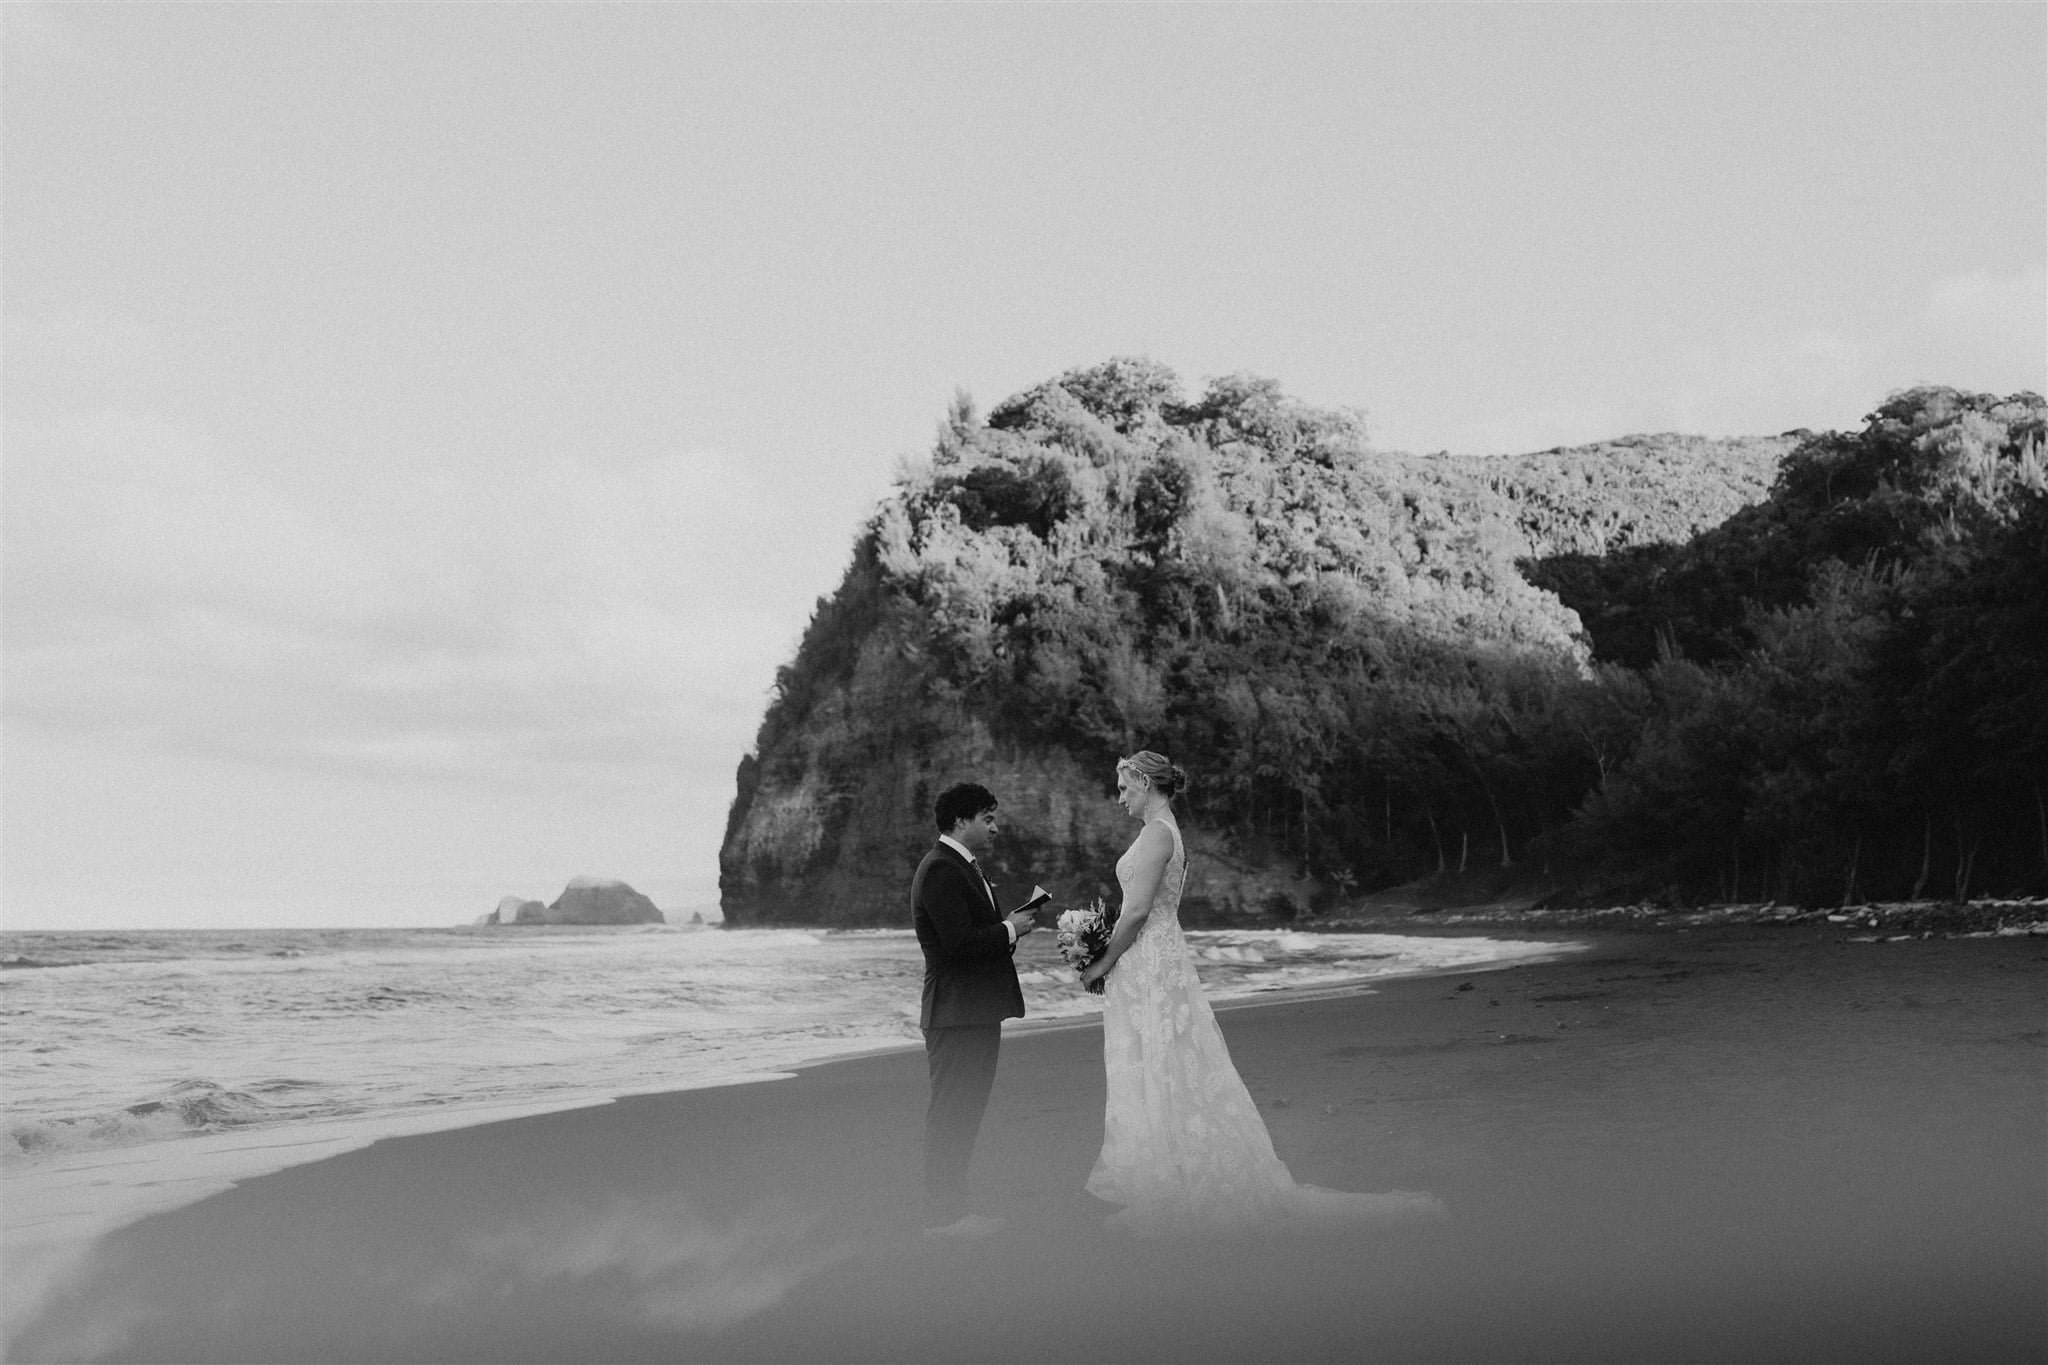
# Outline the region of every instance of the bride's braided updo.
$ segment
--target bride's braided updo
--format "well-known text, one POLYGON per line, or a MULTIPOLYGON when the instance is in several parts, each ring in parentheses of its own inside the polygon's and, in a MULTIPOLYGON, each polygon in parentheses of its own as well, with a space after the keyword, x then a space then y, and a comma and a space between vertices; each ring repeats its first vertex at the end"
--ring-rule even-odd
POLYGON ((1141 751, 1119 761, 1118 767, 1145 779, 1153 788, 1170 799, 1188 790, 1189 778, 1185 771, 1162 755, 1151 751, 1141 751))

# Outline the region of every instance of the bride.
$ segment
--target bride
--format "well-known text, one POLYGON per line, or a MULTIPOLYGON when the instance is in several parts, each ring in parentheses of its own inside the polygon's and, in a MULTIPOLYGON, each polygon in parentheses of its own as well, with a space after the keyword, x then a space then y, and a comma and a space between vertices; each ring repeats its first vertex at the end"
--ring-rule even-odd
POLYGON ((1086 1186, 1090 1194, 1123 1207, 1110 1224, 1143 1233, 1212 1229, 1304 1218, 1320 1220, 1442 1215, 1441 1203, 1425 1193, 1351 1194, 1298 1185, 1276 1154, 1263 1121, 1234 1067, 1176 918, 1186 877, 1186 854, 1171 802, 1189 783, 1183 770, 1158 754, 1144 750, 1117 764, 1118 803, 1143 826, 1116 866, 1122 908, 1105 955, 1081 973, 1084 984, 1108 977, 1104 992, 1104 1050, 1108 1089, 1103 1147, 1086 1186))

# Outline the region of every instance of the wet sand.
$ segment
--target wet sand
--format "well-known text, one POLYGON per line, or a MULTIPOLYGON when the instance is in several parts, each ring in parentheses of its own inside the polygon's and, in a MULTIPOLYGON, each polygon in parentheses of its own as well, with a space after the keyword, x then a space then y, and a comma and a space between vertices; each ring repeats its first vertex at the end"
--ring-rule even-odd
POLYGON ((1737 928, 1603 937, 1592 953, 1513 969, 1382 983, 1373 993, 1232 1007, 1220 1015, 1234 1056, 1297 1179, 1346 1190, 1428 1189, 1451 1207, 1442 1224, 1139 1243, 1101 1229, 1105 1208, 1079 1191, 1101 1137, 1100 1029, 1024 1029, 1009 1036, 974 1171, 981 1208, 1010 1222, 989 1242, 933 1247, 914 1229, 924 1074, 919 1052, 819 1065, 788 1081, 629 1098, 610 1105, 401 1139, 266 1177, 115 1233, 8 1347, 11 1360, 263 1361, 962 1360, 2023 1360, 2048 1354, 2048 940, 1853 941, 1843 930, 1737 928))

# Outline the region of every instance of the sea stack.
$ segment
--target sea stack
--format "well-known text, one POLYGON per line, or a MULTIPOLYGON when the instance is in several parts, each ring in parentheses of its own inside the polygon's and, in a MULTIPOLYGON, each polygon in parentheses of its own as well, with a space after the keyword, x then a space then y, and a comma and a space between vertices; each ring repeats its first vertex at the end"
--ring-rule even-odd
POLYGON ((603 925, 665 923, 665 918, 650 899, 619 880, 580 876, 572 879, 559 897, 545 908, 543 922, 550 924, 603 925))
POLYGON ((521 923, 543 923, 546 907, 543 902, 515 896, 503 897, 495 910, 485 917, 484 924, 511 925, 521 923))

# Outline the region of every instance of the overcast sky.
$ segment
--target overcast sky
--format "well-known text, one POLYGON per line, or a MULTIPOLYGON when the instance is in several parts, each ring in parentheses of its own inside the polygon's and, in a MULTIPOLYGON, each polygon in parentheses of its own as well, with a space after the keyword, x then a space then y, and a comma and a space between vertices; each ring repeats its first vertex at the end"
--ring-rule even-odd
POLYGON ((733 773, 816 598, 836 585, 857 527, 962 386, 987 405, 1071 366, 1144 353, 1202 380, 1251 370, 1315 402, 1364 406, 1384 447, 1498 453, 1660 429, 1729 434, 1854 425, 1888 390, 1916 382, 2043 390, 2048 101, 2043 6, 1333 7, 33 6, 4 6, 4 428, 4 817, 0 919, 8 928, 459 923, 512 894, 550 898, 576 873, 624 877, 673 911, 711 901, 733 773))

